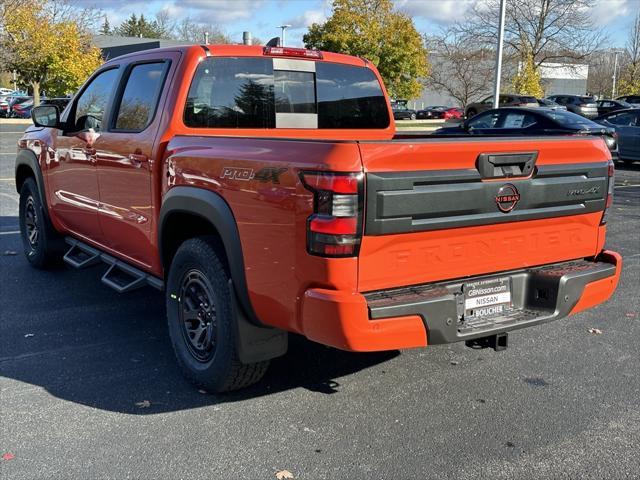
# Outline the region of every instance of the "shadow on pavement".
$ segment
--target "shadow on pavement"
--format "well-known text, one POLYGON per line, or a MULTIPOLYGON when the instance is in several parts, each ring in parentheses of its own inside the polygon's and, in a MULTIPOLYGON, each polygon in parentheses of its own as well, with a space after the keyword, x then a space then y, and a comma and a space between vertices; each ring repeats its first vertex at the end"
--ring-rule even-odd
MULTIPOLYGON (((328 348, 291 334, 289 351, 286 356, 274 360, 265 378, 259 384, 239 392, 219 396, 201 393, 183 378, 176 364, 167 333, 163 294, 148 288, 120 295, 99 283, 104 267, 98 266, 85 270, 75 270, 63 267, 53 271, 39 271, 30 267, 22 254, 19 234, 0 235, 0 280, 2 287, 0 330, 0 372, 3 395, 21 395, 30 388, 23 383, 39 386, 58 398, 105 410, 135 414, 150 414, 194 408, 226 402, 237 402, 301 387, 310 391, 325 394, 335 394, 348 387, 348 375, 387 361, 398 355, 398 351, 369 354, 355 354, 328 348), (148 408, 136 404, 146 400, 151 404, 148 408)), ((0 231, 18 223, 16 217, 1 217, 0 231)))

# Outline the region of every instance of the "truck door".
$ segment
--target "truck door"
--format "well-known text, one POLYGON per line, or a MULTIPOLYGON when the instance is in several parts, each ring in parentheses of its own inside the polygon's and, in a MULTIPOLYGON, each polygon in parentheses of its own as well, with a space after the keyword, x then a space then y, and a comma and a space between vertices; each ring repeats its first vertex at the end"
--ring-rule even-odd
POLYGON ((116 93, 108 130, 102 133, 100 149, 96 153, 100 203, 98 221, 103 232, 106 246, 145 266, 152 266, 150 239, 155 225, 152 196, 152 180, 154 169, 154 142, 158 133, 164 99, 162 93, 168 74, 178 58, 179 53, 169 53, 161 58, 151 56, 137 57, 135 61, 125 66, 119 88, 116 93))
POLYGON ((98 221, 99 195, 96 171, 96 149, 99 145, 103 124, 118 75, 118 66, 97 73, 74 100, 65 120, 66 130, 55 136, 55 158, 50 162, 47 172, 47 178, 50 204, 57 219, 73 232, 97 241, 101 240, 101 232, 98 221))

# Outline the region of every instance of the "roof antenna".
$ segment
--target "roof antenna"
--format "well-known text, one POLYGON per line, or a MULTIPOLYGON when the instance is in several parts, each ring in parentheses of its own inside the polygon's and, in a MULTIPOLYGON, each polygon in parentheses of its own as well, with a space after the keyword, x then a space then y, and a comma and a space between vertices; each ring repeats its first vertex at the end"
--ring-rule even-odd
POLYGON ((265 46, 268 47, 279 47, 281 46, 280 37, 273 37, 273 38, 269 40, 265 46))

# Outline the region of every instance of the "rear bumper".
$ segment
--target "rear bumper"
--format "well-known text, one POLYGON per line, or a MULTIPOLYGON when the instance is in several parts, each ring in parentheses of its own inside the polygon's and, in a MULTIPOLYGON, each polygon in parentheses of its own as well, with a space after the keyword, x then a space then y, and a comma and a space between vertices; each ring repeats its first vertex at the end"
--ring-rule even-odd
POLYGON ((360 294, 321 289, 306 290, 302 307, 303 333, 314 341, 346 350, 359 351, 375 351, 408 348, 476 339, 543 323, 572 315, 606 301, 615 292, 622 266, 622 257, 615 252, 603 251, 596 259, 571 261, 523 270, 467 279, 464 281, 507 276, 511 278, 514 309, 504 316, 465 322, 462 300, 463 280, 360 294))

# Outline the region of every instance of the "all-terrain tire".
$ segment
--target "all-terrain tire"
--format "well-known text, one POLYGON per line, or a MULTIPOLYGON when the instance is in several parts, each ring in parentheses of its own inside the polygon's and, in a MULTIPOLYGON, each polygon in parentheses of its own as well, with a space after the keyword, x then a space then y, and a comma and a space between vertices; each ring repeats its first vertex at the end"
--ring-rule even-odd
POLYGON ((20 190, 19 209, 19 223, 24 252, 27 259, 32 266, 42 269, 50 267, 61 263, 64 244, 62 237, 52 227, 46 217, 35 180, 31 177, 25 180, 20 190))
POLYGON ((257 382, 264 376, 269 364, 269 360, 245 365, 238 358, 236 343, 238 332, 234 315, 232 293, 229 287, 229 276, 212 237, 197 237, 186 241, 178 248, 170 267, 166 288, 166 299, 169 334, 178 363, 185 376, 198 387, 213 393, 226 392, 244 388, 257 382))

